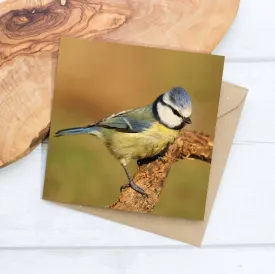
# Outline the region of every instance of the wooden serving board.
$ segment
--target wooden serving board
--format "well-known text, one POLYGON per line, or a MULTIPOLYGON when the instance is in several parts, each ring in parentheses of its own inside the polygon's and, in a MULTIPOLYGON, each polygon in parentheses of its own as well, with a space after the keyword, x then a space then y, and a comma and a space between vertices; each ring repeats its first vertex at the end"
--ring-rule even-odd
POLYGON ((53 91, 55 69, 60 36, 76 37, 86 39, 98 39, 122 43, 143 45, 197 52, 210 53, 215 47, 224 35, 233 21, 239 7, 239 0, 100 0, 96 1, 86 0, 26 0, 6 0, 0 4, 0 163, 0 167, 8 164, 25 155, 35 148, 43 139, 49 130, 52 93, 53 91))

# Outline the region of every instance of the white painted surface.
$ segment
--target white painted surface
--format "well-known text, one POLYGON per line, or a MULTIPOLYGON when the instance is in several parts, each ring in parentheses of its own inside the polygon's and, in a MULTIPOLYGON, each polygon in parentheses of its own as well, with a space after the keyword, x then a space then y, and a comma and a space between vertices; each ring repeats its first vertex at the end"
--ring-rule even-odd
POLYGON ((244 248, 230 247, 225 248, 207 248, 203 249, 191 248, 138 248, 70 249, 22 250, 12 250, 0 251, 0 259, 2 256, 1 268, 6 270, 3 273, 54 274, 64 273, 69 274, 81 273, 82 274, 99 273, 103 274, 124 273, 138 274, 143 273, 177 273, 200 274, 210 273, 213 274, 274 274, 274 266, 275 268, 274 255, 275 251, 274 247, 248 247, 244 248))
POLYGON ((45 151, 41 146, 27 157, 12 165, 0 170, 0 273, 6 273, 123 273, 191 273, 244 274, 275 273, 275 154, 275 2, 271 0, 242 0, 238 16, 229 32, 213 53, 227 56, 224 72, 224 80, 249 88, 249 92, 227 165, 204 240, 204 248, 198 249, 160 236, 79 212, 41 200, 45 151))
POLYGON ((220 55, 225 55, 230 62, 235 62, 257 60, 268 61, 275 60, 275 38, 274 34, 275 26, 275 21, 274 10, 275 12, 274 0, 240 0, 240 5, 238 13, 230 29, 213 53, 220 55))

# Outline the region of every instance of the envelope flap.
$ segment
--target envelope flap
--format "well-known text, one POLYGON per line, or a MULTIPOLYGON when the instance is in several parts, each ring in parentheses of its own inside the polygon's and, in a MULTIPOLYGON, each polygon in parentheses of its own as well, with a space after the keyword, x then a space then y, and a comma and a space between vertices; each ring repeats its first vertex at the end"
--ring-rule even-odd
POLYGON ((222 118, 222 117, 238 108, 244 101, 247 93, 247 89, 243 88, 240 88, 240 86, 233 85, 223 81, 221 89, 222 91, 220 97, 218 112, 218 118, 222 118))

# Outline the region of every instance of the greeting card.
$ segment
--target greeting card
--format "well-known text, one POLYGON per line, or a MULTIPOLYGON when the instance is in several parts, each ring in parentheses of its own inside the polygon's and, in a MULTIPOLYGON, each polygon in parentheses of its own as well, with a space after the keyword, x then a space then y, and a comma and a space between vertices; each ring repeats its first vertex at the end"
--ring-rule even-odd
POLYGON ((204 216, 214 140, 224 61, 224 57, 220 56, 138 46, 68 38, 62 38, 59 52, 51 119, 51 126, 43 195, 44 199, 58 202, 107 208, 203 221, 204 216))

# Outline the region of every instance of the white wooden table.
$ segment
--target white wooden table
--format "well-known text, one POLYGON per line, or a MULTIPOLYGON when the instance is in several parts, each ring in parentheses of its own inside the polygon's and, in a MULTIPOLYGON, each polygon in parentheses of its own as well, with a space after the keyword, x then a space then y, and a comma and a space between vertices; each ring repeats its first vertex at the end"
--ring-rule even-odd
POLYGON ((241 0, 240 9, 234 24, 214 53, 227 56, 224 72, 224 80, 250 88, 249 92, 228 162, 204 241, 203 249, 197 248, 150 233, 75 211, 41 200, 45 146, 40 146, 27 157, 12 165, 0 170, 0 273, 6 274, 17 273, 52 273, 73 273, 188 273, 235 274, 240 273, 275 274, 275 0, 241 0))

